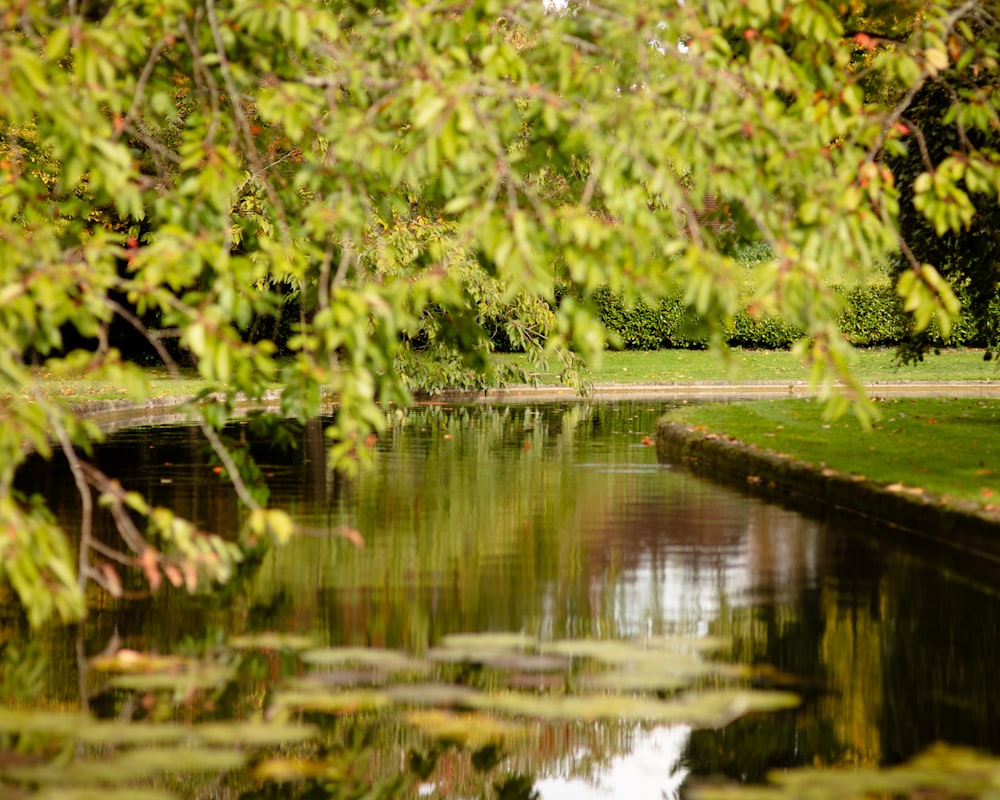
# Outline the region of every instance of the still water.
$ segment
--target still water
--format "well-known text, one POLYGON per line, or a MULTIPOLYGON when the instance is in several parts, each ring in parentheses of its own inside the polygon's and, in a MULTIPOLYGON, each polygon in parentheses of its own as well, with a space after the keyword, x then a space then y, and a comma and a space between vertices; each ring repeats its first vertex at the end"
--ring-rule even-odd
MULTIPOLYGON (((718 728, 575 719, 537 725, 529 745, 514 745, 486 763, 457 753, 420 750, 406 734, 364 713, 338 716, 337 750, 365 760, 364 785, 389 787, 393 796, 671 799, 703 780, 760 781, 770 769, 799 765, 874 766, 897 763, 938 740, 1000 752, 1000 595, 988 569, 943 568, 939 560, 906 550, 905 539, 817 508, 812 518, 694 476, 675 464, 660 464, 650 443, 663 403, 621 402, 494 406, 422 406, 392 415, 389 431, 377 443, 374 469, 354 479, 338 478, 325 468, 322 419, 293 430, 286 441, 259 441, 247 422, 232 427, 233 439, 249 441, 269 485, 272 505, 289 509, 306 532, 283 548, 270 551, 230 587, 192 596, 171 589, 149 596, 136 581, 128 601, 92 596, 92 615, 81 631, 50 628, 32 641, 6 595, 0 623, 5 655, 31 647, 44 671, 35 690, 37 707, 73 707, 84 697, 96 716, 123 720, 244 718, 262 708, 288 672, 289 655, 265 651, 241 662, 236 679, 209 704, 157 700, 151 691, 128 700, 86 671, 92 656, 125 648, 144 653, 216 653, 236 636, 268 632, 307 635, 315 645, 391 648, 422 657, 452 633, 517 632, 545 643, 565 639, 632 640, 666 636, 719 637, 731 643, 719 657, 750 666, 746 680, 756 688, 791 690, 803 699, 799 709, 752 714, 718 728)), ((240 515, 235 500, 214 472, 194 427, 140 427, 114 434, 96 455, 102 468, 214 531, 233 530, 240 515)), ((326 797, 313 782, 274 785, 239 779, 172 786, 176 795, 196 797, 326 797)), ((24 488, 44 494, 68 527, 79 515, 72 485, 61 469, 33 461, 23 473, 24 488)))

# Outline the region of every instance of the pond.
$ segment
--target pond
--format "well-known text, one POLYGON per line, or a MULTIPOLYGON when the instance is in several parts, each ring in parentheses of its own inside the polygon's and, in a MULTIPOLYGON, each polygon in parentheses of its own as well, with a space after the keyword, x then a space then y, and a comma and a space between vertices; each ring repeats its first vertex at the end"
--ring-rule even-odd
MULTIPOLYGON (((95 591, 85 626, 28 632, 9 594, 0 595, 0 691, 8 710, 0 719, 0 788, 32 797, 70 788, 77 797, 336 797, 671 798, 704 781, 758 782, 771 769, 805 765, 874 767, 901 762, 937 740, 1000 752, 1000 594, 990 569, 962 570, 904 548, 905 541, 852 518, 802 515, 658 462, 650 440, 664 403, 626 402, 426 406, 393 413, 388 432, 376 443, 375 469, 351 480, 334 476, 324 465, 323 419, 291 428, 282 440, 257 441, 249 421, 232 426, 232 437, 249 440, 269 486, 272 505, 289 509, 305 531, 285 547, 268 551, 224 588, 146 592, 137 580, 118 601, 95 591), (712 712, 694 704, 678 717, 673 699, 693 687, 713 699, 721 691, 740 693, 712 712), (656 679, 634 665, 656 661, 656 679), (89 715, 73 717, 83 696, 89 715)), ((232 531, 239 517, 236 501, 214 470, 193 426, 139 427, 114 434, 95 456, 103 469, 213 531, 232 531)), ((80 515, 72 483, 61 468, 32 460, 20 476, 24 489, 44 494, 67 527, 80 515)))

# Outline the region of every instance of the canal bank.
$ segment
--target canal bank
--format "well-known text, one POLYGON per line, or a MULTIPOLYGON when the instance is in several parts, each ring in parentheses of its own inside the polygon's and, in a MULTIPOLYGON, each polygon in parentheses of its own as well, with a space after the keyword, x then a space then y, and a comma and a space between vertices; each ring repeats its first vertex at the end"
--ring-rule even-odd
MULTIPOLYGON (((775 501, 811 513, 847 513, 904 531, 955 553, 971 554, 1000 564, 1000 509, 946 497, 895 481, 874 481, 850 472, 819 466, 685 424, 660 419, 655 435, 659 461, 680 464, 696 473, 737 486, 775 501)), ((719 383, 604 383, 594 385, 586 397, 564 386, 512 386, 486 392, 452 391, 415 398, 416 405, 453 404, 511 404, 548 402, 607 401, 674 401, 678 403, 731 402, 760 399, 803 398, 815 396, 808 384, 779 382, 719 383)), ((180 422, 188 416, 182 405, 191 398, 167 397, 137 405, 121 401, 86 403, 76 409, 108 431, 134 426, 180 422)), ((868 393, 879 398, 926 397, 998 398, 1000 390, 995 382, 914 382, 870 383, 868 393)), ((253 407, 279 411, 278 392, 270 392, 258 405, 236 404, 243 413, 253 407)))
POLYGON ((656 444, 658 459, 663 463, 679 464, 697 474, 730 484, 744 487, 749 492, 812 514, 846 513, 902 531, 957 554, 970 555, 1000 563, 1000 510, 968 501, 952 499, 898 482, 872 481, 861 475, 804 462, 793 457, 686 424, 663 419, 657 423, 656 444))

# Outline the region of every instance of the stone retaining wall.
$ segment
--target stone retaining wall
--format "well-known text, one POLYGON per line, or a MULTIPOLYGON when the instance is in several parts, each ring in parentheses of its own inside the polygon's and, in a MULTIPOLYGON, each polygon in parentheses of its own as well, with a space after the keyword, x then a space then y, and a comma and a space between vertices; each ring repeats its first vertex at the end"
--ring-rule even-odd
POLYGON ((989 511, 969 502, 951 501, 897 484, 884 485, 858 476, 812 465, 763 449, 663 419, 658 422, 656 441, 658 459, 664 463, 680 463, 701 475, 742 486, 773 501, 788 504, 806 512, 844 511, 905 530, 952 550, 975 555, 1000 563, 1000 510, 989 511))

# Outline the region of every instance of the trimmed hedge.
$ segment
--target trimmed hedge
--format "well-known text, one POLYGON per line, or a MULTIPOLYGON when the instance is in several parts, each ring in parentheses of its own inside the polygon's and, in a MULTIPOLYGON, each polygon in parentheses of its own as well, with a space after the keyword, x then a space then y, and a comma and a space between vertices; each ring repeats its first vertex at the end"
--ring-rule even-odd
MULTIPOLYGON (((638 350, 653 350, 667 348, 695 349, 704 347, 707 341, 704 326, 694 314, 684 308, 679 298, 664 299, 654 309, 639 299, 630 307, 621 296, 605 289, 595 293, 594 299, 600 317, 615 347, 638 350)), ((897 346, 908 337, 912 324, 893 288, 886 284, 873 284, 842 290, 847 304, 838 324, 845 337, 858 346, 897 346)), ((727 338, 729 345, 752 349, 786 349, 804 333, 777 318, 765 315, 752 316, 744 312, 736 316, 727 338)), ((963 311, 953 326, 950 338, 945 342, 933 324, 927 338, 933 346, 981 346, 985 344, 968 306, 968 300, 961 296, 963 311)), ((996 324, 1000 327, 1000 309, 995 304, 991 311, 997 317, 996 324)))

